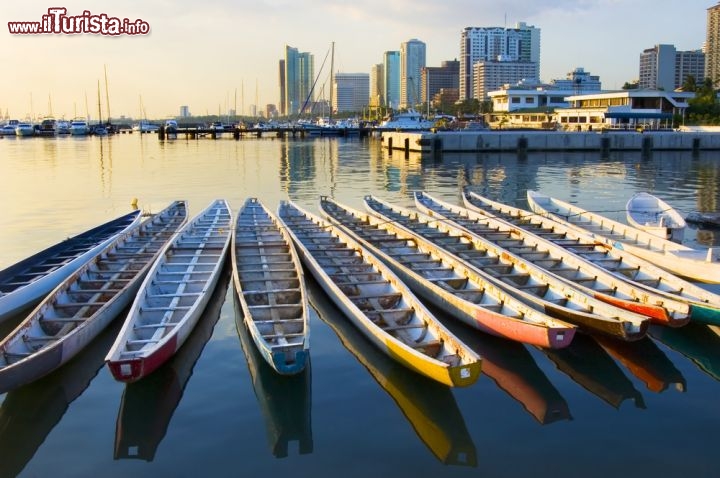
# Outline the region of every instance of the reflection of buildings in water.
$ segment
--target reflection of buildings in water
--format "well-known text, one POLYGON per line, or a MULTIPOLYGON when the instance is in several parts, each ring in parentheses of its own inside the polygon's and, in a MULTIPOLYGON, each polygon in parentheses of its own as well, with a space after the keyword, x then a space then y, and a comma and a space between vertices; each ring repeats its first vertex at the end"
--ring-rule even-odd
POLYGON ((444 464, 451 465, 477 467, 476 449, 451 389, 409 370, 380 351, 348 320, 344 318, 342 313, 328 298, 314 279, 310 278, 307 282, 309 299, 320 319, 332 328, 348 351, 363 365, 377 382, 392 398, 412 426, 418 436, 438 460, 444 464))
POLYGON ((716 380, 720 381, 720 326, 714 326, 702 324, 695 322, 691 322, 685 326, 677 329, 657 326, 652 326, 648 329, 652 337, 690 360, 701 370, 716 380))
POLYGON ((75 357, 66 364, 43 378, 8 393, 0 409, 0 477, 13 477, 19 475, 52 430, 60 421, 72 402, 84 392, 103 365, 106 352, 116 338, 122 321, 118 321, 103 332, 75 357))
POLYGON ((625 399, 633 399, 637 408, 645 408, 643 397, 614 361, 592 337, 580 334, 576 334, 571 344, 567 348, 556 350, 540 349, 556 366, 560 370, 585 389, 617 409, 625 399))
POLYGON ((304 190, 325 190, 334 191, 337 180, 339 163, 338 158, 338 142, 336 138, 317 138, 306 140, 286 140, 281 142, 280 164, 279 177, 281 189, 287 193, 292 194, 304 190))
POLYGON ((621 341, 612 338, 597 336, 596 340, 603 348, 609 354, 626 368, 631 373, 644 383, 649 390, 658 393, 667 389, 670 385, 674 385, 677 390, 685 392, 686 382, 682 374, 662 351, 650 338, 646 337, 641 340, 630 343, 621 341))
POLYGON ((302 372, 289 376, 281 375, 268 365, 257 349, 244 322, 242 310, 235 288, 233 286, 233 299, 236 327, 251 378, 254 392, 261 409, 265 422, 268 442, 273 454, 276 458, 288 457, 289 443, 297 440, 299 454, 309 454, 313 452, 313 445, 311 415, 311 362, 308 358, 308 364, 302 372))
POLYGON ((153 462, 157 448, 164 437, 172 417, 183 395, 185 387, 193 371, 194 366, 211 336, 215 325, 219 319, 230 281, 230 271, 226 266, 206 308, 186 341, 171 360, 143 379, 125 386, 117 418, 114 451, 114 459, 141 459, 153 462))

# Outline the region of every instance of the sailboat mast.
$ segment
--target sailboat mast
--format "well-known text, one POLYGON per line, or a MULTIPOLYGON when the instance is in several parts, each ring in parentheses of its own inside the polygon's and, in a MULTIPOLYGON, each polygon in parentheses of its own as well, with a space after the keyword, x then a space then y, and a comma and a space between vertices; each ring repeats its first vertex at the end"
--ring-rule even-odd
POLYGON ((330 77, 330 95, 329 101, 330 105, 329 120, 330 124, 332 120, 333 108, 333 96, 334 80, 333 76, 334 72, 334 40, 331 45, 331 54, 330 77))
POLYGON ((100 81, 98 80, 97 90, 98 104, 98 115, 99 113, 98 120, 98 125, 102 124, 101 100, 100 89, 100 81))
POLYGON ((108 87, 107 70, 106 65, 104 65, 105 82, 106 98, 106 103, 107 119, 108 125, 111 121, 111 119, 109 103, 109 91, 108 87))

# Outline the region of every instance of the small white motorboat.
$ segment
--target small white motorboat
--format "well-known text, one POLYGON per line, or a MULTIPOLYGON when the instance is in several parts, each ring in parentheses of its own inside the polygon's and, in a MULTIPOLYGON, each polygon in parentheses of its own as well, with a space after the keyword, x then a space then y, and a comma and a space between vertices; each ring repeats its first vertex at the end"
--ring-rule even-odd
POLYGON ((664 201, 651 194, 645 192, 641 192, 633 195, 628 201, 626 206, 627 218, 628 223, 637 228, 666 239, 681 243, 683 239, 686 222, 682 215, 664 201))

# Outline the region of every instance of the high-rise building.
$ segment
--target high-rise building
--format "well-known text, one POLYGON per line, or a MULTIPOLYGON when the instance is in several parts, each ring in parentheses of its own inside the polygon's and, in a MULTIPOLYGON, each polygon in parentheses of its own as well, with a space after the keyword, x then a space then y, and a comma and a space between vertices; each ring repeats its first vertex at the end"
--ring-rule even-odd
MULTIPOLYGON (((533 79, 539 80, 540 70, 540 29, 521 22, 516 24, 515 28, 489 27, 466 27, 461 34, 460 49, 459 82, 460 100, 473 98, 476 90, 473 77, 474 65, 478 62, 504 61, 530 63, 536 63, 535 71, 537 76, 533 79)), ((513 82, 509 80, 504 83, 513 82)))
MULTIPOLYGON (((291 115, 300 113, 304 105, 313 101, 311 90, 314 77, 314 56, 307 52, 299 52, 298 49, 286 45, 285 49, 284 72, 284 84, 285 88, 284 101, 284 106, 285 110, 282 114, 287 115, 291 115)), ((281 101, 281 108, 283 105, 283 101, 281 101)))
POLYGON ((449 90, 454 89, 458 89, 459 81, 459 61, 455 60, 441 62, 441 67, 426 67, 422 69, 421 76, 421 95, 420 103, 432 102, 433 97, 442 89, 449 90))
POLYGON ((479 61, 474 64, 473 72, 474 82, 474 92, 473 97, 483 101, 489 99, 489 92, 499 90, 505 84, 512 84, 517 83, 525 79, 533 79, 537 77, 537 63, 532 62, 506 61, 479 61))
POLYGON ((368 104, 370 85, 370 78, 368 73, 336 73, 333 77, 333 109, 338 112, 361 112, 368 104))
POLYGON ((673 45, 661 44, 645 50, 640 54, 639 77, 638 87, 646 89, 659 89, 671 91, 675 89, 675 64, 676 50, 673 45))
POLYGON ((705 56, 701 50, 689 51, 677 51, 673 45, 657 45, 652 48, 644 50, 640 56, 639 87, 671 91, 681 87, 687 77, 692 75, 699 84, 705 77, 705 56))
POLYGON ((420 91, 421 71, 426 65, 426 46, 424 42, 416 39, 412 39, 401 44, 400 57, 400 108, 411 108, 421 102, 420 91))
POLYGON ((179 116, 182 118, 186 118, 190 117, 190 115, 189 106, 185 105, 181 106, 180 107, 180 112, 179 116))
MULTIPOLYGON (((287 115, 286 96, 286 87, 285 80, 286 82, 285 71, 285 60, 281 59, 279 62, 279 77, 280 99, 280 115, 287 115)), ((241 112, 244 113, 244 111, 241 112)))
POLYGON ((384 106, 384 100, 385 96, 384 87, 384 65, 381 63, 372 66, 370 74, 370 82, 369 105, 375 107, 384 106))
POLYGON ((400 100, 400 51, 386 51, 384 54, 384 79, 383 84, 385 96, 384 101, 385 106, 395 109, 399 108, 400 100))
POLYGON ((675 67, 675 88, 681 88, 688 76, 695 78, 697 84, 703 83, 705 76, 705 68, 706 56, 704 52, 699 50, 681 51, 676 52, 675 67))
POLYGON ((720 83, 720 2, 718 4, 707 9, 707 20, 705 50, 705 78, 710 78, 716 86, 720 83))

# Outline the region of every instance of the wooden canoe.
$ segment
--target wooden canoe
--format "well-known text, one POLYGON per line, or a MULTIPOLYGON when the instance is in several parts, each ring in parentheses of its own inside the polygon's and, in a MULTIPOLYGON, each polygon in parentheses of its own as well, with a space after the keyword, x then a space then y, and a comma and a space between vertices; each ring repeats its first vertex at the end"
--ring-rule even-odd
POLYGON ((640 192, 633 195, 626 204, 626 217, 629 225, 645 231, 662 238, 682 243, 686 226, 686 222, 682 215, 663 200, 653 195, 646 192, 640 192))
POLYGON ((101 251, 121 233, 140 222, 141 211, 137 210, 67 239, 5 269, 0 272, 0 322, 14 315, 36 303, 101 251))
POLYGON ((534 234, 527 230, 510 223, 497 216, 493 216, 450 204, 421 192, 415 192, 416 205, 420 211, 433 216, 444 218, 468 230, 481 236, 555 275, 586 294, 613 305, 650 318, 653 322, 676 327, 689 323, 690 308, 688 304, 667 300, 656 294, 649 294, 646 290, 632 285, 613 274, 573 254, 548 238, 553 237, 557 240, 562 239, 563 235, 534 234), (659 301, 663 306, 656 305, 659 301))
POLYGON ((481 359, 477 354, 462 343, 439 322, 388 267, 348 235, 334 226, 288 202, 282 201, 279 206, 278 216, 290 233, 304 263, 338 307, 379 349, 410 369, 448 386, 468 386, 475 382, 480 375, 481 359))
POLYGON ((225 200, 216 200, 184 226, 165 247, 147 275, 132 305, 118 337, 106 357, 110 371, 118 381, 133 382, 151 373, 175 354, 193 329, 207 304, 218 281, 229 247, 232 229, 230 209, 225 200))
POLYGON ((253 340, 264 359, 280 374, 289 375, 299 373, 305 368, 309 354, 309 323, 308 306, 302 269, 302 265, 287 231, 279 225, 277 217, 254 198, 248 198, 238 213, 232 235, 232 259, 233 279, 244 317, 244 321, 253 340))
POLYGON ((666 301, 678 301, 690 305, 690 320, 720 324, 720 296, 632 254, 599 241, 592 236, 554 219, 500 203, 489 199, 472 192, 464 193, 464 202, 466 207, 477 212, 502 218, 517 227, 538 234, 565 249, 621 278, 641 290, 637 298, 641 302, 661 306, 670 311, 673 307, 666 301))
POLYGON ((84 348, 126 308, 137 292, 144 277, 162 248, 186 220, 186 204, 180 201, 119 236, 93 259, 61 284, 36 307, 0 344, 0 393, 41 378, 67 362, 84 348))
POLYGON ((321 209, 328 218, 389 266, 401 280, 419 295, 471 327, 499 337, 542 347, 561 348, 570 345, 575 333, 575 326, 551 317, 530 307, 485 278, 454 256, 424 239, 392 223, 339 204, 327 198, 321 198, 321 209))
POLYGON ((685 278, 706 283, 720 283, 720 248, 709 248, 705 250, 695 249, 664 239, 649 233, 607 218, 560 200, 535 191, 527 191, 528 204, 534 212, 554 218, 609 245, 629 252, 685 278))
POLYGON ((392 222, 446 250, 483 275, 486 279, 526 302, 552 316, 579 326, 583 331, 610 335, 626 341, 638 340, 645 335, 649 324, 648 318, 610 305, 585 294, 544 270, 484 238, 451 224, 443 218, 439 220, 418 212, 387 203, 371 196, 366 196, 365 203, 368 209, 383 220, 392 222))

